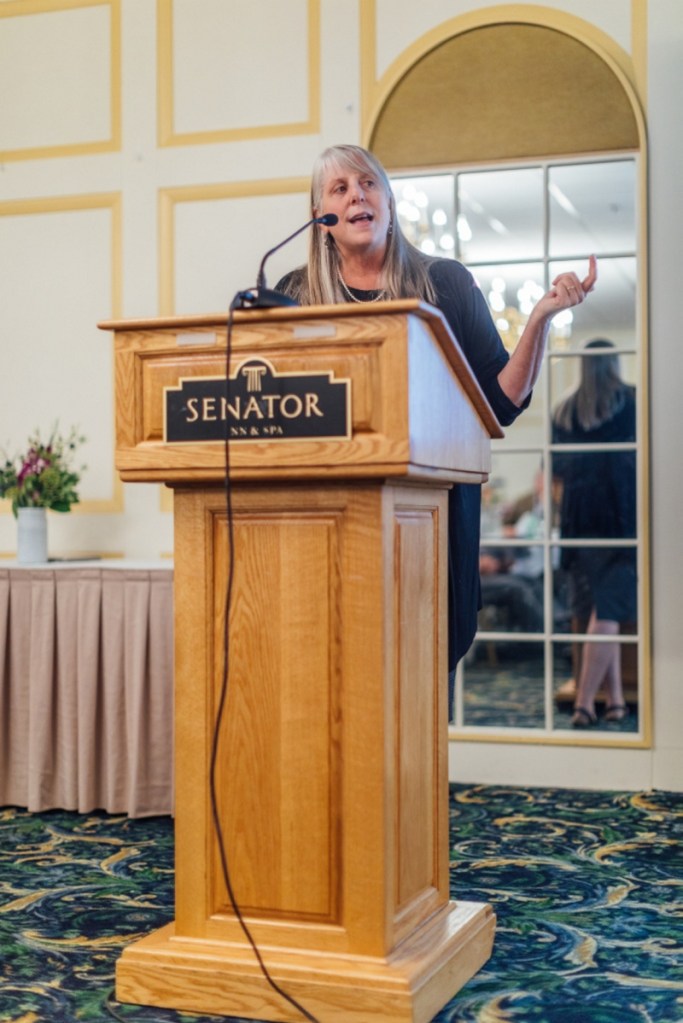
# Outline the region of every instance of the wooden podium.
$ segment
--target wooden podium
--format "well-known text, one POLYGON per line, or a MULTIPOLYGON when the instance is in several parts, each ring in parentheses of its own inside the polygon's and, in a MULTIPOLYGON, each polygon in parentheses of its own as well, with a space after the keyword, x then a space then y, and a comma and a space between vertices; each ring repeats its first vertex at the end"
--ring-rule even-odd
POLYGON ((454 481, 481 482, 489 470, 490 438, 502 433, 441 314, 418 301, 236 312, 230 351, 230 377, 249 378, 241 407, 213 397, 188 398, 193 389, 226 379, 226 320, 216 316, 102 323, 116 334, 117 466, 124 481, 162 481, 174 488, 175 563, 176 881, 175 922, 126 947, 117 965, 117 999, 128 1002, 271 1021, 300 1020, 302 1015, 268 984, 228 900, 210 802, 210 760, 223 672, 227 580, 232 556, 232 598, 229 609, 227 702, 216 749, 218 811, 235 898, 273 980, 321 1023, 428 1022, 490 956, 496 920, 489 905, 449 900, 447 729, 447 489, 454 481), (208 439, 177 439, 169 427, 171 400, 181 394, 180 412, 195 427, 229 429, 231 524, 227 523, 224 442, 208 439), (321 379, 346 391, 347 434, 331 431, 316 398, 292 397, 295 386, 314 388, 321 379), (289 436, 291 422, 305 415, 316 422, 307 436, 289 436), (279 398, 258 396, 264 373, 279 389, 279 398))

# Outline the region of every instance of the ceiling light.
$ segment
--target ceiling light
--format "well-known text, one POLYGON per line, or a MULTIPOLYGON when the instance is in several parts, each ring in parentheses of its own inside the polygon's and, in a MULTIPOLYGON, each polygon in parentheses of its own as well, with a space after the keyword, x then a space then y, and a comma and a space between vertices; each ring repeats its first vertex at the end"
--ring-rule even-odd
POLYGON ((496 218, 490 217, 492 218, 488 218, 488 223, 492 230, 496 233, 501 235, 505 235, 510 234, 508 230, 502 222, 496 218))
POLYGON ((457 233, 460 240, 466 242, 472 240, 472 231, 465 215, 460 213, 457 218, 457 233))
POLYGON ((550 183, 548 186, 548 191, 563 210, 576 219, 579 219, 579 213, 564 192, 556 184, 550 183))

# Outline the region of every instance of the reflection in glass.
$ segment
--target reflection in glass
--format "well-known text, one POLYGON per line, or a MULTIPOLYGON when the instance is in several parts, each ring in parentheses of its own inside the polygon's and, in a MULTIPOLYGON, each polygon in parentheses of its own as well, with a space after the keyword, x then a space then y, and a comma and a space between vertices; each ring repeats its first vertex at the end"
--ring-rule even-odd
POLYGON ((539 167, 466 173, 458 174, 458 220, 459 256, 466 264, 515 259, 540 259, 543 254, 543 170, 539 167))
MULTIPOLYGON (((638 731, 638 645, 624 638, 637 635, 637 609, 635 605, 636 571, 636 548, 592 547, 582 551, 589 563, 608 588, 613 585, 623 586, 623 593, 617 588, 616 595, 626 617, 633 615, 633 620, 615 622, 611 632, 600 636, 591 624, 596 598, 588 576, 581 571, 579 562, 564 563, 558 548, 553 555, 554 569, 553 589, 557 593, 562 593, 566 614, 566 625, 562 628, 556 627, 555 632, 568 631, 572 636, 571 641, 554 643, 553 682, 555 728, 570 728, 575 706, 580 701, 579 688, 586 650, 593 658, 597 653, 604 663, 620 676, 621 694, 615 699, 612 694, 615 681, 604 671, 599 679, 590 710, 598 722, 591 727, 622 731, 638 731), (627 708, 625 712, 610 715, 620 720, 605 721, 605 710, 615 704, 627 708)), ((620 615, 619 607, 607 608, 601 604, 599 612, 620 615)), ((598 595, 601 602, 606 597, 598 595)))
POLYGON ((522 453, 510 452, 503 449, 493 454, 491 471, 488 481, 482 486, 482 504, 481 533, 483 541, 501 539, 539 540, 545 536, 543 513, 543 488, 542 459, 539 451, 531 451, 522 453))
MULTIPOLYGON (((570 729, 577 692, 576 681, 581 669, 581 656, 585 644, 577 640, 570 643, 558 642, 553 644, 553 728, 558 729, 570 729)), ((606 709, 609 705, 606 691, 603 686, 598 692, 595 701, 596 729, 632 733, 638 731, 639 723, 638 679, 638 648, 636 643, 623 641, 619 645, 620 664, 623 683, 624 701, 629 712, 619 720, 609 720, 605 718, 606 709)), ((621 626, 620 637, 631 635, 635 629, 631 626, 621 626)))
POLYGON ((635 388, 622 379, 618 354, 611 342, 598 337, 587 344, 581 360, 580 376, 575 388, 554 407, 552 418, 552 473, 561 488, 559 532, 562 543, 560 566, 567 574, 569 603, 573 623, 580 622, 587 636, 582 648, 580 665, 575 675, 576 689, 571 726, 576 729, 596 728, 598 720, 597 693, 605 692, 605 717, 618 724, 630 714, 624 692, 618 636, 622 625, 634 625, 637 618, 637 555, 634 545, 596 545, 596 540, 630 540, 636 537, 636 415, 635 388), (613 444, 633 445, 616 450, 604 447, 613 444), (570 451, 569 444, 580 449, 570 451))
POLYGON ((489 548, 482 550, 480 561, 482 607, 478 617, 478 628, 480 632, 541 633, 544 627, 544 590, 543 551, 541 547, 519 548, 489 548))
MULTIPOLYGON (((635 545, 608 546, 592 544, 578 545, 575 540, 572 545, 553 547, 551 558, 553 566, 553 589, 565 606, 569 631, 583 634, 589 631, 589 622, 597 604, 603 618, 612 616, 623 628, 615 629, 614 633, 633 634, 637 628, 637 562, 635 545)), ((554 631, 567 631, 563 628, 554 631)))
POLYGON ((544 655, 542 643, 491 639, 487 641, 478 640, 468 654, 463 667, 463 724, 511 728, 544 728, 544 655))
MULTIPOLYGON (((584 356, 567 355, 560 357, 550 357, 550 402, 552 408, 556 408, 563 398, 574 390, 579 385, 581 374, 581 368, 584 356)), ((637 379, 637 358, 634 354, 626 353, 618 353, 619 371, 622 380, 634 387, 637 379)))
POLYGON ((544 512, 544 477, 539 452, 520 454, 501 453, 494 459, 492 475, 482 489, 482 539, 479 562, 482 604, 477 625, 480 631, 535 633, 544 630, 544 585, 545 557, 543 540, 546 535, 544 512))
POLYGON ((568 550, 576 549, 576 541, 582 538, 621 539, 636 539, 636 495, 635 490, 636 450, 610 451, 595 451, 590 449, 584 452, 575 451, 563 453, 555 452, 552 456, 555 489, 560 501, 560 536, 575 543, 568 550))
POLYGON ((561 483, 560 534, 563 539, 632 538, 636 536, 636 447, 614 451, 604 449, 604 445, 624 443, 634 444, 636 436, 636 415, 635 388, 621 378, 619 357, 609 341, 596 339, 588 343, 580 364, 580 378, 574 389, 554 407, 552 421, 552 440, 556 447, 552 456, 552 476, 561 483), (586 445, 584 450, 562 450, 563 445, 586 445))
MULTIPOLYGON (((638 536, 635 491, 637 466, 635 386, 642 380, 636 307, 640 283, 636 254, 636 161, 622 156, 600 159, 397 177, 392 180, 401 226, 410 240, 425 254, 458 258, 470 268, 486 300, 508 352, 515 348, 533 305, 558 274, 570 270, 585 278, 590 253, 598 256, 598 285, 587 301, 553 320, 549 337, 549 354, 528 408, 492 446, 492 470, 482 493, 482 608, 476 644, 458 670, 457 725, 570 728, 584 648, 616 644, 628 719, 608 726, 611 730, 638 731, 637 644, 627 639, 638 623, 633 601, 638 536), (586 351, 586 342, 599 337, 611 340, 618 353, 620 385, 631 385, 621 418, 632 416, 628 431, 617 431, 618 420, 601 426, 604 432, 589 436, 558 432, 557 409, 580 386, 584 363, 605 353, 586 351), (596 583, 602 574, 627 595, 630 608, 596 604, 596 583), (602 633, 594 621, 613 621, 614 634, 602 633), (573 482, 586 481, 582 497, 572 496, 573 482), (608 611, 634 620, 599 619, 608 611), (538 493, 543 501, 526 520, 521 516, 533 508, 538 493)), ((603 728, 605 679, 593 700, 599 728, 603 728)))
POLYGON ((454 258, 456 253, 455 178, 450 174, 393 178, 391 182, 395 197, 397 214, 402 230, 411 243, 427 255, 454 258))
POLYGON ((526 324, 532 308, 545 292, 542 263, 520 263, 508 265, 497 264, 477 266, 472 272, 486 300, 507 351, 512 352, 517 344, 526 324))
POLYGON ((551 257, 609 253, 631 253, 635 247, 635 160, 619 160, 615 161, 554 166, 549 169, 548 189, 550 201, 550 220, 549 247, 551 257))

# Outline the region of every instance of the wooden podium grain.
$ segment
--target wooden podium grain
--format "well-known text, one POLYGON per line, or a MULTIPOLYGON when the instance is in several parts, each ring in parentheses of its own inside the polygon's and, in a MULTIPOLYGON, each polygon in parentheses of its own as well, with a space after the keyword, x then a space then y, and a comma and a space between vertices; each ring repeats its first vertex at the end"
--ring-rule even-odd
MULTIPOLYGON (((350 381, 352 430, 347 438, 237 441, 229 446, 234 568, 229 623, 229 686, 216 763, 219 814, 236 900, 273 979, 322 1023, 427 1023, 490 956, 496 920, 489 905, 449 899, 447 731, 447 489, 454 481, 481 482, 489 471, 490 439, 501 430, 439 312, 413 300, 363 306, 312 307, 236 313, 231 350, 231 371, 250 358, 265 359, 279 374, 324 373, 350 381)), ((210 807, 209 763, 223 670, 226 594, 230 552, 225 493, 225 451, 222 442, 175 443, 164 440, 164 389, 189 378, 226 377, 226 322, 219 316, 101 323, 115 334, 117 434, 116 464, 124 481, 164 481, 174 490, 176 869, 175 922, 126 947, 117 964, 117 998, 121 1001, 278 1022, 303 1018, 269 986, 229 904, 210 807)))

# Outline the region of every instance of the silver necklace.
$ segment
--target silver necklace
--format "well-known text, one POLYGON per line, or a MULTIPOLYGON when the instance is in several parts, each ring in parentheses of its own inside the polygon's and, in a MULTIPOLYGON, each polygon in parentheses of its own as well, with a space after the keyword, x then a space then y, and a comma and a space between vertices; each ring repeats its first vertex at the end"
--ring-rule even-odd
POLYGON ((374 298, 365 300, 361 299, 354 295, 345 282, 340 272, 339 274, 339 281, 344 291, 350 300, 359 304, 363 304, 366 302, 376 302, 382 299, 385 294, 384 289, 380 290, 374 298))

